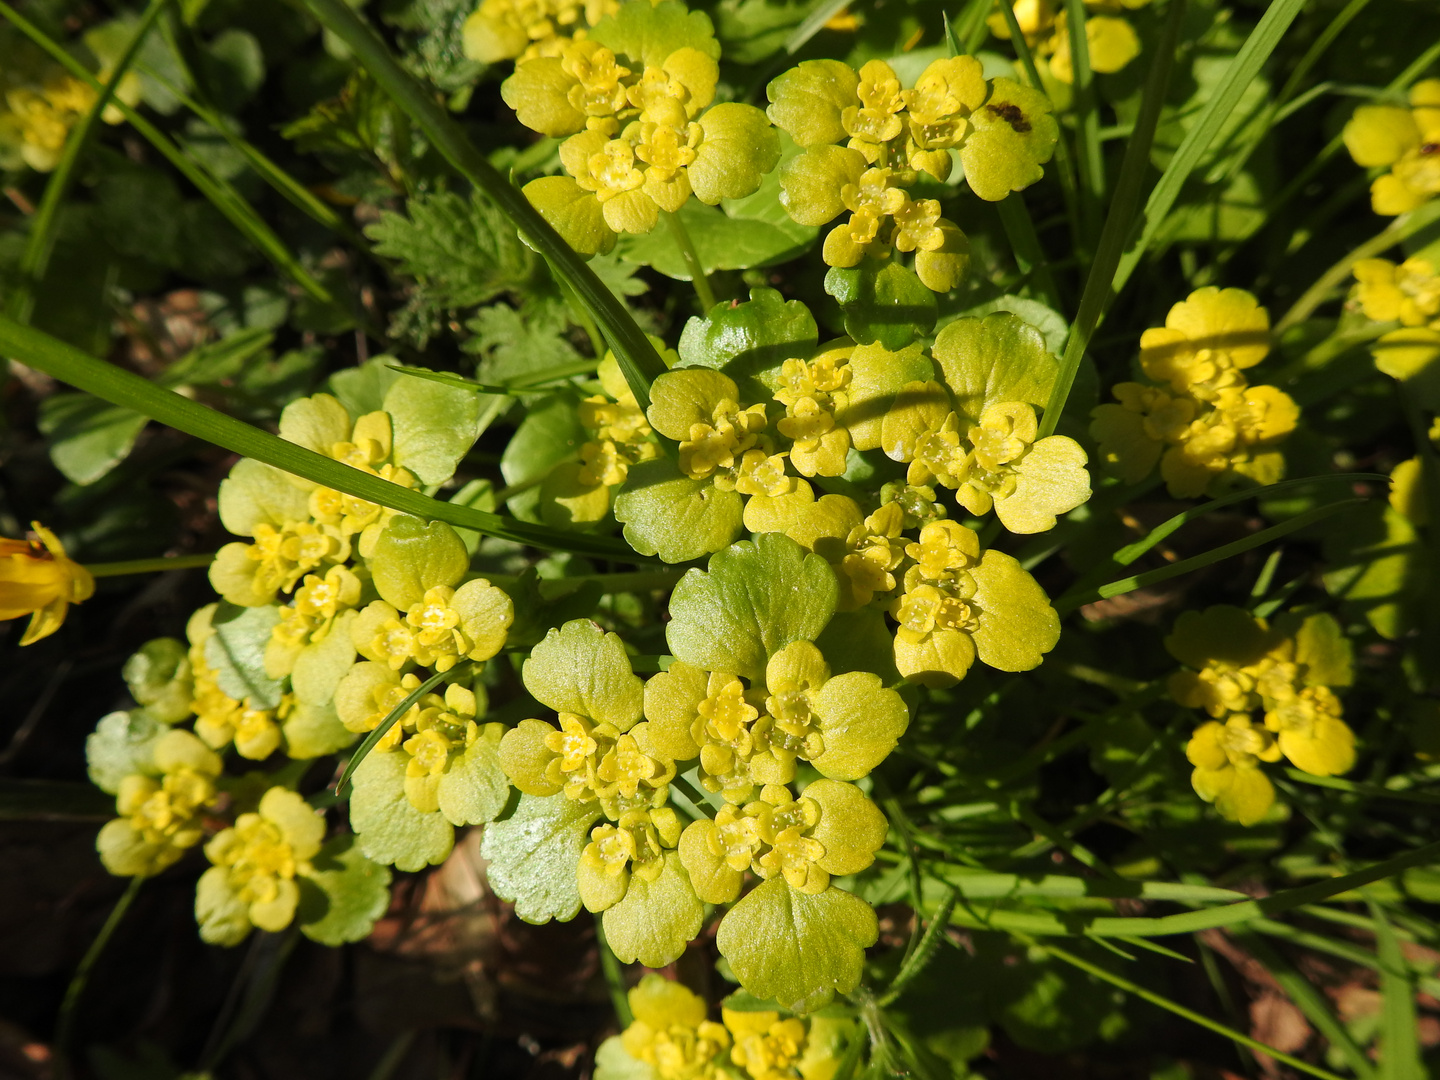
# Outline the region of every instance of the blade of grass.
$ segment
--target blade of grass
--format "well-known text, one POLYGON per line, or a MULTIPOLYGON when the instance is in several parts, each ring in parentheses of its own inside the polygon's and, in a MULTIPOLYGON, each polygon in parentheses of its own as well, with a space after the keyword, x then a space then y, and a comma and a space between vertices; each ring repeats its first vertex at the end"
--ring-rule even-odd
POLYGON ((360 63, 410 118, 438 152, 479 190, 491 198, 516 227, 522 239, 556 268, 592 315, 611 346, 642 412, 649 407, 649 384, 667 369, 650 341, 626 309, 583 260, 544 219, 519 189, 510 184, 474 145, 421 84, 395 61, 387 46, 343 0, 303 0, 314 16, 351 49, 360 63))
POLYGON ((1166 94, 1185 5, 1183 0, 1172 0, 1146 79, 1139 113, 1127 148, 1109 208, 1052 392, 1040 424, 1040 438, 1053 433, 1062 413, 1081 362, 1103 314, 1119 286, 1114 277, 1127 240, 1131 235, 1144 181, 1148 171, 1150 150, 1166 94))
POLYGON ((1092 916, 1078 911, 1061 913, 999 909, 978 910, 963 899, 952 913, 951 922, 966 928, 1061 936, 1089 935, 1151 937, 1190 933, 1206 929, 1251 923, 1388 878, 1412 866, 1423 865, 1440 857, 1440 842, 1435 842, 1358 871, 1282 891, 1261 899, 1241 901, 1207 909, 1151 918, 1092 916))
MULTIPOLYGON (((1078 250, 1087 250, 1079 203, 1079 188, 1068 142, 1061 137, 1056 143, 1054 158, 1072 240, 1078 250)), ((1044 85, 1040 78, 1031 48, 1020 27, 1011 2, 1001 1, 997 6, 1003 17, 1018 59, 1030 85, 1043 91, 1044 85)))
POLYGON ((345 798, 355 772, 359 766, 396 723, 427 694, 446 681, 460 681, 477 665, 468 661, 445 671, 437 671, 412 691, 384 717, 374 729, 369 732, 353 753, 333 789, 337 801, 345 798))
POLYGON ((1065 310, 1047 258, 1041 246, 1029 208, 1020 193, 1015 193, 995 204, 997 211, 1021 273, 1029 276, 1041 293, 1045 303, 1058 313, 1065 310))
MULTIPOLYGON (((170 162, 249 240, 284 274, 317 301, 328 304, 335 302, 328 290, 305 269, 287 247, 244 198, 227 182, 215 176, 202 166, 185 155, 170 139, 135 110, 118 99, 112 102, 136 131, 170 162)), ((104 86, 89 71, 53 40, 9 5, 0 0, 0 14, 76 77, 98 93, 103 92, 104 86)))
POLYGON ((1315 508, 1239 540, 1155 570, 1121 579, 1095 589, 1055 602, 1056 611, 1063 614, 1089 603, 1130 592, 1209 566, 1325 519, 1349 507, 1355 507, 1368 501, 1357 497, 1315 508))
POLYGON ((849 5, 850 0, 819 0, 816 5, 785 41, 785 51, 792 55, 802 48, 833 18, 849 5))
POLYGON ((126 47, 88 113, 79 120, 66 139, 61 159, 47 181, 40 203, 30 223, 30 228, 18 267, 18 281, 7 300, 7 313, 18 321, 28 323, 34 307, 35 291, 44 279, 56 241, 59 211, 70 188, 76 166, 121 80, 128 71, 147 35, 170 0, 151 0, 126 47))
POLYGON ((1073 71, 1073 92, 1072 107, 1076 115, 1077 155, 1082 195, 1081 208, 1086 217, 1087 236, 1094 236, 1099 220, 1099 209, 1103 201, 1106 187, 1099 129, 1099 108, 1089 56, 1086 28, 1087 12, 1084 0, 1066 0, 1066 19, 1073 71))
POLYGON ((1289 779, 1300 782, 1330 789, 1342 791, 1364 797, 1390 799, 1432 805, 1440 805, 1440 795, 1425 792, 1397 791, 1377 785, 1350 781, 1337 777, 1316 776, 1294 769, 1288 768, 1284 771, 1289 779))
POLYGON ((142 875, 132 878, 82 959, 66 990, 57 1019, 55 1038, 55 1064, 54 1075, 57 1080, 67 1080, 71 1076, 70 1061, 77 1009, 93 968, 133 902, 145 879, 142 875))
POLYGON ((1071 596, 1096 587, 1115 571, 1129 565, 1191 521, 1203 518, 1224 507, 1251 499, 1333 482, 1355 483, 1368 482, 1388 486, 1389 478, 1381 474, 1361 473, 1347 473, 1282 481, 1274 484, 1237 491, 1184 511, 1157 526, 1140 539, 1116 551, 1105 564, 1091 571, 1062 596, 1059 603, 1068 603, 1071 596))
POLYGON ((87 564, 85 568, 95 577, 107 577, 205 567, 213 561, 215 552, 201 554, 103 563, 87 564))
POLYGON ((1305 0, 1275 0, 1267 9, 1232 61, 1151 192, 1141 217, 1139 239, 1125 253, 1115 270, 1112 285, 1113 293, 1121 291, 1165 222, 1186 181, 1233 112, 1236 106, 1304 5, 1305 0))
POLYGON ((135 374, 93 358, 52 337, 0 315, 0 353, 112 403, 131 408, 173 428, 331 488, 396 510, 524 544, 634 563, 652 561, 640 557, 621 541, 564 532, 436 499, 367 474, 153 384, 135 374))
MULTIPOLYGON (((899 970, 884 994, 877 1001, 881 1007, 889 1005, 901 994, 906 986, 925 968, 946 939, 945 932, 948 927, 950 914, 958 898, 958 893, 953 887, 932 918, 923 935, 910 955, 906 957, 899 970)), ((921 917, 917 910, 916 918, 921 917)))
POLYGON ((1292 964, 1262 938, 1252 933, 1241 932, 1236 935, 1250 954, 1261 963, 1316 1030, 1342 1055, 1352 1071, 1361 1080, 1371 1080, 1375 1075, 1374 1066, 1331 1009, 1323 994, 1294 968, 1292 964))
POLYGON ((1050 955, 1124 991, 1198 1025, 1228 1038, 1238 1045, 1267 1055, 1297 1070, 1325 1080, 1344 1080, 1336 1074, 1312 1065, 1206 1017, 1067 951, 1048 944, 1030 942, 1050 955))
POLYGON ((1426 1073, 1421 1058, 1416 1001, 1416 991, 1402 953, 1399 939, 1386 919, 1382 907, 1370 900, 1367 905, 1376 924, 1377 954, 1380 966, 1380 987, 1383 997, 1380 1039, 1380 1080, 1425 1080, 1426 1073))

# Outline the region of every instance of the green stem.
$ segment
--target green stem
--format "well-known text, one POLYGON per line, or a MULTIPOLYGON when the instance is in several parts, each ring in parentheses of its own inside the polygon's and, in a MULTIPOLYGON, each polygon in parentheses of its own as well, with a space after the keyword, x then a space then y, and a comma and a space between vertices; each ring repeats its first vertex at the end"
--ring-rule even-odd
POLYGON ((1099 109, 1089 57, 1086 28, 1087 12, 1083 0, 1066 0, 1067 28, 1073 69, 1074 107, 1077 114, 1076 132, 1080 178, 1085 198, 1082 202, 1087 234, 1093 236, 1098 225, 1100 204, 1104 198, 1106 186, 1099 134, 1099 109))
POLYGON ((44 279, 55 244, 59 211, 70 188, 76 166, 104 112, 111 102, 116 89, 133 62, 145 38, 170 0, 151 0, 127 47, 103 86, 93 106, 68 135, 60 161, 48 180, 39 206, 33 218, 19 265, 18 282, 7 303, 7 312, 18 321, 28 323, 34 307, 35 291, 44 279))
POLYGON ((678 214, 667 211, 660 212, 689 270, 702 313, 707 315, 716 303, 716 299, 692 239, 678 214))
POLYGON ((667 369, 650 341, 625 307, 521 192, 496 170, 455 121, 436 102, 431 91, 398 65, 385 44, 343 0, 305 0, 305 4, 321 23, 347 45, 380 86, 412 120, 431 145, 474 186, 489 196, 514 224, 522 239, 560 271, 599 325, 614 352, 642 412, 649 407, 649 384, 667 369))
POLYGON ((70 1074, 69 1059, 78 1005, 88 982, 89 975, 135 898, 145 878, 138 876, 132 878, 78 966, 68 986, 58 1014, 55 1039, 56 1080, 67 1080, 70 1074))
POLYGON ((1038 947, 1058 959, 1126 992, 1227 1038, 1242 1046, 1269 1056, 1293 1068, 1324 1080, 1344 1080, 1336 1074, 1312 1065, 1206 1017, 1067 951, 1048 944, 1040 944, 1032 940, 1025 943, 1038 947))
POLYGON ((215 556, 214 552, 208 553, 91 564, 85 566, 92 576, 97 578, 161 572, 210 566, 215 556))
POLYGON ((1057 313, 1065 310, 1047 258, 1041 246, 1032 216, 1020 193, 1015 193, 995 204, 1021 274, 1028 275, 1043 296, 1047 304, 1057 313))
POLYGON ((617 1020, 622 1030, 630 1026, 634 1019, 630 1006, 621 963, 610 947, 604 933, 602 915, 598 912, 593 916, 598 950, 602 969, 617 1020))
POLYGON ((173 428, 325 486, 408 514, 524 544, 633 563, 647 562, 621 541, 533 525, 508 517, 436 499, 389 482, 282 439, 154 384, 139 376, 89 356, 56 339, 0 315, 0 356, 8 356, 111 403, 135 410, 173 428))
MULTIPOLYGON (((285 274, 319 303, 333 303, 333 297, 302 265, 244 198, 229 184, 190 159, 165 135, 135 110, 118 99, 111 102, 120 111, 135 130, 192 182, 211 203, 248 239, 253 243, 285 274)), ((0 14, 77 78, 101 94, 105 87, 89 71, 47 35, 8 4, 0 0, 0 14)))
POLYGON ((1120 173, 1062 359, 1061 366, 1041 421, 1038 438, 1054 434, 1080 365, 1099 322, 1119 286, 1116 275, 1136 221, 1136 214, 1149 165, 1149 154, 1167 90, 1185 5, 1183 0, 1172 0, 1163 32, 1149 70, 1134 131, 1127 146, 1120 173))
POLYGON ((1277 337, 1290 327, 1303 321, 1328 299, 1330 292, 1350 277, 1354 266, 1358 261, 1377 256, 1399 243, 1405 237, 1407 223, 1398 218, 1378 234, 1349 252, 1334 264, 1305 291, 1273 328, 1273 334, 1277 337))

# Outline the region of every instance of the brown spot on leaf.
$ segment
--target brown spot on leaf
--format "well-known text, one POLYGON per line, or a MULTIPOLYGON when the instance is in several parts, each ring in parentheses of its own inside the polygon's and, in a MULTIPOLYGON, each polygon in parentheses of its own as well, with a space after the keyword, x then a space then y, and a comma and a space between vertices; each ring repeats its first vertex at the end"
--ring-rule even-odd
POLYGON ((1019 107, 1011 103, 1005 103, 998 105, 993 104, 985 106, 987 110, 1010 125, 1015 132, 1022 134, 1031 131, 1031 125, 1019 107))

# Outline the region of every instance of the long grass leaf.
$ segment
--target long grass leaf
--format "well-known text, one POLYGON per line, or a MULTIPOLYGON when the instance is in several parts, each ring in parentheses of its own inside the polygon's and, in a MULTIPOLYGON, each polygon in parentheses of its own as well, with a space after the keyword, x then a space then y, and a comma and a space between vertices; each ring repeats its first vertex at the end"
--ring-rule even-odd
POLYGON ((978 909, 966 902, 957 905, 951 916, 952 923, 962 927, 1044 935, 1089 935, 1151 937, 1191 933, 1210 928, 1248 924, 1394 876, 1409 867, 1428 864, 1440 857, 1440 840, 1358 871, 1282 891, 1258 900, 1252 899, 1196 911, 1151 918, 1094 916, 1079 911, 1060 913, 992 908, 978 909))
POLYGON ((1115 294, 1122 290, 1168 217, 1187 180, 1233 113, 1234 109, 1304 5, 1305 0, 1275 0, 1267 9, 1232 61, 1156 184, 1145 204, 1138 239, 1124 254, 1115 270, 1112 287, 1115 294))
POLYGON ((110 104, 120 81, 129 70, 150 30, 170 0, 151 0, 126 47, 88 113, 82 117, 67 136, 60 160, 48 179, 40 203, 32 220, 19 265, 18 282, 7 301, 7 314, 21 322, 28 322, 33 311, 36 290, 44 279, 55 244, 60 209, 69 190, 76 166, 104 112, 110 104))
POLYGON ((1416 990, 1405 962, 1399 939, 1378 904, 1370 900, 1368 905, 1376 926, 1377 955, 1380 967, 1380 987, 1383 997, 1380 1039, 1380 1080, 1424 1080, 1426 1073, 1421 1058, 1416 1000, 1416 990))
POLYGON ((1149 163, 1150 149, 1168 89, 1176 45, 1185 8, 1184 0, 1172 0, 1164 27, 1147 75, 1140 108, 1126 151, 1108 211, 1052 392, 1040 425, 1040 437, 1054 433, 1080 365, 1099 321, 1118 287, 1114 276, 1133 225, 1149 163))
POLYGON ((561 531, 435 499, 367 474, 153 384, 135 374, 96 359, 54 338, 0 315, 0 354, 12 358, 109 402, 135 410, 173 428, 334 489, 400 511, 523 544, 630 562, 647 562, 621 541, 561 531))
MULTIPOLYGON (((187 156, 170 139, 135 110, 118 99, 112 102, 136 131, 179 170, 213 205, 283 273, 320 303, 333 303, 333 298, 325 287, 310 274, 282 241, 232 185, 216 176, 187 156)), ((76 77, 98 93, 103 91, 104 85, 62 47, 8 4, 0 0, 0 14, 76 77)))
POLYGON ((410 118, 441 155, 476 187, 485 193, 514 224, 523 240, 557 269, 595 319, 610 344, 642 411, 649 407, 649 384, 667 369, 651 342, 623 305, 515 186, 503 177, 436 102, 430 92, 396 62, 385 43, 341 0, 305 0, 305 4, 321 23, 348 46, 368 72, 410 118))
POLYGON ((1261 963, 1321 1036, 1342 1055, 1352 1071, 1361 1080, 1371 1080, 1375 1075, 1374 1065, 1334 1013, 1324 995, 1285 958, 1258 935, 1246 932, 1241 939, 1246 950, 1261 963))
POLYGON ((1338 1075, 1297 1058, 1185 1007, 1161 995, 1064 950, 1048 944, 1043 944, 1039 947, 1056 958, 1126 992, 1196 1024, 1230 1039, 1239 1045, 1267 1055, 1297 1070, 1324 1080, 1343 1080, 1338 1075))

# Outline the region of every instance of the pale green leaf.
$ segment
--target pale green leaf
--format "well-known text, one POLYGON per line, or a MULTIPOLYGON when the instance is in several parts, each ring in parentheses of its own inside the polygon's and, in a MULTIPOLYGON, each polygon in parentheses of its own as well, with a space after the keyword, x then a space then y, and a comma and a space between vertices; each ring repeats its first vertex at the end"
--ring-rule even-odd
POLYGON ((696 480, 682 474, 670 458, 662 458, 631 467, 626 483, 616 497, 613 510, 616 519, 624 524, 624 538, 636 552, 672 563, 689 561, 719 550, 742 534, 743 498, 735 491, 720 491, 710 479, 696 480))
POLYGON ((328 841, 312 861, 312 870, 299 876, 301 895, 296 917, 302 931, 308 938, 324 945, 336 946, 362 939, 369 935, 376 920, 384 914, 389 904, 390 869, 366 858, 351 836, 337 836, 328 841))
POLYGON ((616 633, 607 633, 595 623, 585 619, 577 619, 549 631, 545 639, 534 647, 522 670, 525 686, 539 701, 558 712, 569 713, 612 724, 623 732, 641 719, 643 703, 643 683, 633 672, 623 642, 616 633))
POLYGON ((516 915, 526 922, 568 921, 580 911, 581 901, 576 876, 576 865, 587 844, 591 825, 602 815, 598 802, 569 799, 564 793, 542 798, 522 794, 514 813, 508 818, 486 826, 481 855, 488 861, 488 879, 495 894, 514 903, 516 915))
POLYGON ((279 621, 279 609, 273 605, 243 608, 221 601, 210 621, 215 633, 205 643, 205 660, 215 670, 217 683, 226 694, 242 703, 248 699, 253 708, 272 709, 279 704, 282 691, 280 682, 269 677, 265 672, 264 656, 273 628, 279 621))
POLYGON ((453 847, 454 829, 439 812, 424 813, 414 808, 406 795, 404 784, 408 754, 392 751, 369 753, 355 770, 350 801, 350 822, 356 833, 360 850, 375 862, 395 865, 399 870, 416 871, 444 860, 453 847))
POLYGON ((664 869, 654 881, 648 882, 633 872, 624 899, 604 911, 603 922, 606 942, 623 963, 639 963, 651 968, 662 967, 675 961, 699 932, 704 920, 704 904, 697 898, 677 853, 666 852, 664 869))

